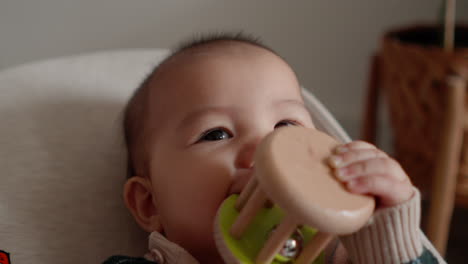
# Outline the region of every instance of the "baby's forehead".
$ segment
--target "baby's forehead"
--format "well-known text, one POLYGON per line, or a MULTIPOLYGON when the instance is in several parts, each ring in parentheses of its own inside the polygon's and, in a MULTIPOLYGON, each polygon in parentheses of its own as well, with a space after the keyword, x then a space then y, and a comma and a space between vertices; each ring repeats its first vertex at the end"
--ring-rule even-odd
MULTIPOLYGON (((180 95, 183 90, 194 90, 202 88, 196 85, 206 78, 223 82, 238 76, 239 71, 243 68, 249 67, 249 71, 260 72, 264 72, 264 68, 276 68, 276 73, 288 75, 295 79, 296 77, 294 72, 291 68, 284 60, 268 50, 246 43, 230 41, 216 44, 206 44, 202 46, 189 49, 170 57, 160 65, 153 75, 149 87, 151 96, 160 100, 165 100, 169 99, 171 94, 176 94, 180 95), (259 67, 252 67, 254 64, 262 66, 259 67)), ((175 96, 175 100, 181 96, 175 96)))

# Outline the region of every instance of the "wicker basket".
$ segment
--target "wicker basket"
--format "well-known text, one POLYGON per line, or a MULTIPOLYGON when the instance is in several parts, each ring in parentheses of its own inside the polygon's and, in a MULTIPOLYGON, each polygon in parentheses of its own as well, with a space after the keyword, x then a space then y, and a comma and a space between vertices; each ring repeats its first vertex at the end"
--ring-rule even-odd
MULTIPOLYGON (((391 123, 393 131, 395 156, 410 176, 414 184, 424 191, 430 190, 435 161, 440 138, 440 124, 442 124, 445 105, 445 98, 446 80, 449 75, 458 74, 468 80, 468 26, 457 26, 456 30, 455 51, 447 54, 439 45, 440 28, 428 26, 414 26, 414 27, 392 31, 385 35, 383 41, 378 63, 379 86, 384 92, 388 101, 391 123)), ((465 137, 460 169, 461 177, 468 177, 468 137, 465 133, 465 137)))

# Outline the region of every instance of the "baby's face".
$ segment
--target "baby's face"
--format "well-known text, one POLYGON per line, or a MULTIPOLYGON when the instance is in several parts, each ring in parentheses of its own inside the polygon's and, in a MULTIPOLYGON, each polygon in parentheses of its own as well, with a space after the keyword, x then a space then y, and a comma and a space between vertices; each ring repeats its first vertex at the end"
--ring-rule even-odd
POLYGON ((198 50, 183 54, 169 62, 160 73, 155 83, 158 87, 152 98, 151 115, 152 137, 150 143, 150 176, 154 197, 153 202, 161 220, 164 231, 168 239, 182 246, 200 260, 208 260, 208 255, 217 255, 213 239, 213 223, 217 209, 225 198, 234 193, 239 193, 252 174, 254 165, 253 156, 256 147, 261 139, 278 127, 292 125, 313 127, 312 121, 303 103, 298 82, 293 72, 288 65, 279 58, 268 51, 245 44, 235 44, 230 46, 198 50))

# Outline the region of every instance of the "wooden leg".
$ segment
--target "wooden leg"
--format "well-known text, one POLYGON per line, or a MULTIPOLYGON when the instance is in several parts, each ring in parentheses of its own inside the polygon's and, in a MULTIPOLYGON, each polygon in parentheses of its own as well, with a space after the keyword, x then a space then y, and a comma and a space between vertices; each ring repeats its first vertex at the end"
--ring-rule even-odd
POLYGON ((330 234, 326 233, 318 232, 312 239, 304 248, 302 252, 297 259, 295 263, 298 264, 310 264, 331 241, 334 237, 330 234))
POLYGON ((441 255, 445 254, 447 240, 450 223, 454 205, 455 193, 462 141, 465 96, 465 82, 459 77, 453 77, 448 81, 447 98, 447 108, 445 116, 445 120, 442 129, 442 136, 437 159, 435 173, 433 179, 433 184, 431 195, 431 202, 428 223, 428 236, 441 255))
POLYGON ((281 249, 286 241, 291 235, 297 227, 297 223, 291 218, 286 215, 282 221, 277 227, 271 235, 257 256, 255 263, 258 264, 268 264, 272 262, 275 256, 281 249))
POLYGON ((365 105, 363 120, 362 134, 361 136, 363 140, 370 142, 375 144, 377 139, 377 126, 378 104, 379 93, 378 80, 379 79, 378 72, 378 63, 379 59, 378 55, 374 55, 372 59, 370 72, 369 75, 368 88, 365 105))
POLYGON ((245 204, 248 200, 257 186, 258 183, 256 178, 255 177, 251 177, 251 178, 240 194, 235 204, 235 208, 239 211, 241 211, 245 204))
POLYGON ((258 185, 253 192, 250 198, 240 212, 233 225, 231 226, 230 233, 234 238, 239 239, 245 231, 258 211, 264 206, 267 200, 266 194, 263 191, 258 185))

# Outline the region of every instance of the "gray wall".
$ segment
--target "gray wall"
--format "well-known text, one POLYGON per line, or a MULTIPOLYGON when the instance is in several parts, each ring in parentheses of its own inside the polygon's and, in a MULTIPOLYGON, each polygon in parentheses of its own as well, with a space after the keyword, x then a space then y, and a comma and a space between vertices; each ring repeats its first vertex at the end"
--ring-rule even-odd
MULTIPOLYGON (((166 1, 144 0, 0 0, 0 69, 35 60, 58 56, 76 54, 106 49, 169 47, 195 33, 230 30, 243 30, 259 35, 271 46, 284 56, 296 70, 302 83, 319 97, 352 135, 357 137, 367 75, 369 58, 377 48, 381 34, 390 27, 423 21, 436 21, 441 0, 352 0, 314 0, 292 1, 277 0, 235 1, 206 0, 166 1)), ((468 1, 461 0, 458 4, 458 17, 466 21, 468 17, 468 1)))

